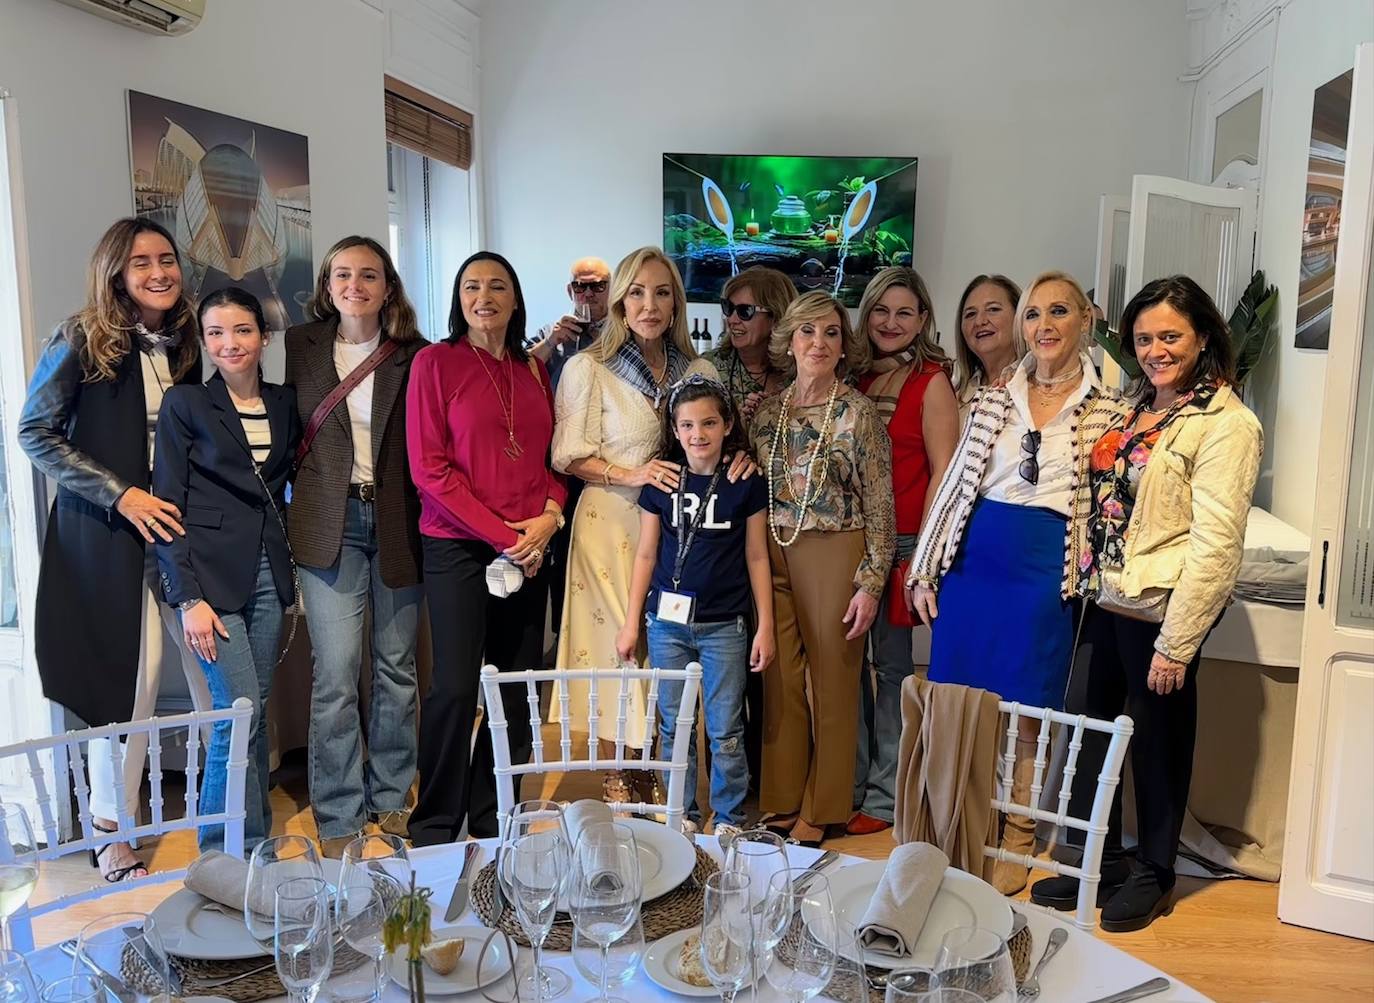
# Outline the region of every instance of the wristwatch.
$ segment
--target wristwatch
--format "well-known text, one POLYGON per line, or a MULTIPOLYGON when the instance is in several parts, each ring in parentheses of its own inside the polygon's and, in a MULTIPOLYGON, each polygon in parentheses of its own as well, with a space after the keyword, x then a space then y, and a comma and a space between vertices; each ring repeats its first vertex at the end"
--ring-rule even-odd
POLYGON ((564 529, 566 524, 566 520, 561 510, 550 514, 555 514, 556 524, 556 528, 559 532, 564 529))
POLYGON ((176 604, 176 608, 181 612, 186 612, 198 605, 204 600, 200 598, 195 598, 182 601, 176 604))

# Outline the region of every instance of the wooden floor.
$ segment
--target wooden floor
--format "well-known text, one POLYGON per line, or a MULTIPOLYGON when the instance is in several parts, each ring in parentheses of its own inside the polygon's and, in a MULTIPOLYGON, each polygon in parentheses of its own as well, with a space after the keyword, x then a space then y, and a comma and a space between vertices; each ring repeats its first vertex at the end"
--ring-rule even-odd
MULTIPOLYGON (((1276 918, 1278 885, 1246 880, 1207 882, 1183 878, 1184 895, 1172 915, 1135 934, 1100 936, 1223 1003, 1329 1003, 1374 1000, 1374 944, 1281 924, 1276 918)), ((303 754, 289 758, 272 779, 273 831, 316 835, 308 805, 303 754)), ((176 886, 134 891, 115 899, 75 908, 37 927, 41 945, 73 935, 86 920, 114 909, 150 909, 176 886)), ((84 858, 74 857, 45 866, 34 901, 90 886, 95 876, 84 858)), ((188 833, 178 833, 147 844, 142 852, 154 870, 184 867, 195 855, 194 837, 188 833)), ((525 796, 566 800, 599 795, 599 782, 588 773, 545 778, 539 791, 526 784, 525 796)), ((890 831, 866 837, 847 837, 828 841, 826 846, 864 858, 884 858, 892 847, 890 831)))

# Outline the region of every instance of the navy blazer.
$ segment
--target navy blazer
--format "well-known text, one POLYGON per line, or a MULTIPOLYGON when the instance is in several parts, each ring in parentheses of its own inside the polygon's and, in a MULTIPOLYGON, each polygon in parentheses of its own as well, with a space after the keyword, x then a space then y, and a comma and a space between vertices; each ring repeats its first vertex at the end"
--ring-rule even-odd
POLYGON ((266 548, 278 594, 284 605, 294 600, 290 553, 281 525, 264 492, 264 481, 284 521, 286 487, 302 431, 292 388, 263 382, 260 393, 267 411, 271 437, 270 455, 261 467, 261 483, 254 471, 250 446, 226 385, 218 371, 205 384, 171 387, 164 396, 157 425, 152 491, 158 497, 176 504, 183 514, 184 537, 174 535, 172 543, 157 541, 164 601, 174 605, 192 599, 204 599, 219 613, 243 610, 255 587, 261 551, 266 548))

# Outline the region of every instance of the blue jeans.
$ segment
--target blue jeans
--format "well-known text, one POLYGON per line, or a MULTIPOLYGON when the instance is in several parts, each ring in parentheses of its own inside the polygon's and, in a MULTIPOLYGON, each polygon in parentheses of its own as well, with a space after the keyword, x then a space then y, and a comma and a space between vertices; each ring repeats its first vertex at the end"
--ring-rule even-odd
MULTIPOLYGON (((266 706, 278 657, 278 647, 283 610, 265 549, 260 552, 256 584, 245 606, 237 611, 216 610, 229 636, 215 638, 217 659, 213 662, 198 658, 207 680, 214 709, 227 709, 238 697, 246 697, 254 704, 247 755, 244 834, 246 855, 267 836, 270 828, 269 781, 269 751, 266 733, 266 706)), ((231 724, 226 721, 214 724, 202 781, 200 809, 205 814, 224 810, 231 724)), ((223 825, 203 825, 197 833, 200 850, 223 849, 223 825)))
MULTIPOLYGON (((913 673, 912 648, 912 628, 896 627, 887 622, 887 608, 891 597, 889 588, 881 597, 877 616, 868 636, 868 665, 873 671, 872 685, 866 671, 861 677, 861 698, 857 738, 854 806, 869 816, 890 822, 894 819, 895 787, 898 748, 902 729, 901 708, 901 685, 913 673)), ((915 536, 899 536, 896 559, 903 560, 912 553, 916 540, 915 536)))
POLYGON ((305 613, 311 641, 314 665, 308 746, 309 791, 320 839, 337 838, 360 832, 368 813, 403 810, 416 769, 417 742, 416 733, 417 687, 415 658, 421 586, 391 588, 382 582, 373 503, 348 498, 339 559, 328 569, 299 567, 305 613), (358 694, 368 597, 372 605, 371 636, 372 671, 365 771, 358 694))
MULTIPOLYGON (((692 660, 701 662, 706 729, 711 751, 710 799, 716 822, 742 826, 745 820, 743 805, 748 790, 749 772, 743 741, 743 699, 748 666, 749 639, 744 617, 729 621, 684 625, 660 620, 648 613, 646 620, 650 665, 664 669, 684 669, 692 660)), ((682 682, 662 682, 659 703, 661 757, 671 759, 682 694, 682 682)), ((700 824, 703 816, 696 802, 697 778, 695 733, 689 749, 685 783, 685 808, 687 817, 700 824)))

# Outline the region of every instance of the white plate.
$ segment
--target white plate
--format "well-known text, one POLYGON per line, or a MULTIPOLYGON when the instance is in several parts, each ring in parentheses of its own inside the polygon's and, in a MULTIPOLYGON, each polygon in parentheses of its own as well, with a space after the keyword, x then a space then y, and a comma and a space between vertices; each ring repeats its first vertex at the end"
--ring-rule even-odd
POLYGON ((679 964, 681 948, 687 939, 700 933, 700 927, 692 927, 665 936, 650 945, 643 959, 642 966, 649 979, 665 990, 680 995, 694 997, 719 997, 719 992, 711 986, 699 987, 679 978, 679 964))
MULTIPOLYGON (((473 991, 493 982, 511 970, 512 962, 506 947, 506 939, 499 936, 493 938, 486 949, 494 955, 483 967, 483 981, 479 984, 477 977, 478 961, 483 944, 494 931, 480 926, 436 927, 432 932, 434 940, 463 938, 466 946, 455 970, 447 975, 440 975, 428 966, 424 965, 424 986, 426 994, 441 996, 456 995, 473 991)), ((391 979, 404 989, 407 985, 407 964, 402 952, 391 954, 388 967, 391 979)))
MULTIPOLYGON (((1008 900, 987 883, 968 873, 951 866, 947 869, 925 924, 910 955, 898 956, 865 950, 863 960, 866 965, 886 969, 915 966, 929 968, 934 966, 940 942, 945 934, 956 927, 975 926, 993 931, 1005 939, 1012 935, 1013 917, 1008 900)), ((829 875, 830 890, 837 922, 842 930, 858 928, 882 876, 886 862, 879 860, 849 865, 829 875)), ((857 950, 852 945, 845 953, 852 961, 858 961, 857 950)))
MULTIPOLYGON (((183 887, 167 898, 153 910, 152 914, 167 950, 174 955, 200 960, 233 960, 266 956, 267 952, 249 935, 241 913, 227 914, 214 904, 197 893, 183 887)), ((336 882, 341 869, 341 861, 327 858, 321 862, 324 876, 328 882, 336 882)))
MULTIPOLYGON (((687 837, 650 818, 615 818, 616 823, 626 824, 633 832, 640 860, 643 900, 647 902, 666 894, 681 885, 692 873, 696 862, 694 845, 687 837)), ((564 913, 568 910, 566 893, 560 897, 558 909, 564 913)))

